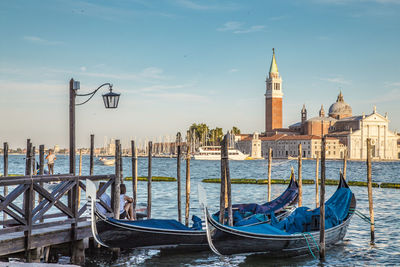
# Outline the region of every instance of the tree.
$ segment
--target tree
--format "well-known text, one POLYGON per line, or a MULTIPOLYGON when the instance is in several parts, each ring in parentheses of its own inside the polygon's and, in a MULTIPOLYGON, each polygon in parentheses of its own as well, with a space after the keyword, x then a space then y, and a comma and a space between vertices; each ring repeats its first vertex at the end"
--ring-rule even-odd
POLYGON ((240 129, 238 127, 234 126, 232 128, 232 133, 236 135, 241 133, 240 129))

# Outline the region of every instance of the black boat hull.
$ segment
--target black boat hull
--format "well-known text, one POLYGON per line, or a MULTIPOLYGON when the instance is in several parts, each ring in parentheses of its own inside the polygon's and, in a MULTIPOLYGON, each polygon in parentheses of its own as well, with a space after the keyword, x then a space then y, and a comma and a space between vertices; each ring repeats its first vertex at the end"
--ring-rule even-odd
POLYGON ((109 247, 130 248, 170 248, 195 249, 193 250, 202 249, 208 249, 208 246, 205 231, 184 231, 160 229, 134 226, 124 223, 122 219, 117 222, 112 222, 98 214, 96 214, 96 224, 97 236, 103 244, 109 247))

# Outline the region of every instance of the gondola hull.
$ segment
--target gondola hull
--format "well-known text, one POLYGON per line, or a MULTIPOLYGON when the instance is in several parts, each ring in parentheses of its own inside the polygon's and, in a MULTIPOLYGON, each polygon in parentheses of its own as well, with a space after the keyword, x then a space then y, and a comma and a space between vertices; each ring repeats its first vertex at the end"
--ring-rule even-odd
POLYGON ((195 230, 191 231, 169 230, 144 227, 140 227, 129 225, 128 221, 118 220, 118 222, 114 222, 101 217, 102 216, 96 213, 96 224, 97 236, 105 246, 111 247, 128 248, 147 248, 151 247, 158 248, 174 248, 178 249, 181 248, 186 250, 191 249, 195 250, 200 249, 208 249, 208 246, 205 231, 199 231, 195 230))
MULTIPOLYGON (((216 254, 225 255, 255 253, 262 253, 272 257, 281 257, 307 255, 311 250, 313 253, 318 251, 320 230, 319 221, 319 216, 311 231, 311 225, 309 231, 297 231, 292 234, 284 232, 277 228, 262 227, 257 229, 253 228, 239 227, 230 227, 219 223, 210 215, 207 208, 205 208, 206 226, 208 243, 210 247, 216 254)), ((356 200, 354 194, 349 191, 345 191, 350 194, 348 200, 348 205, 344 210, 348 211, 346 216, 340 223, 335 226, 325 229, 325 246, 329 247, 342 240, 346 233, 356 206, 356 200)), ((338 190, 342 188, 349 188, 343 177, 341 176, 338 190)))
MULTIPOLYGON (((213 218, 208 217, 208 226, 210 229, 210 238, 212 238, 212 245, 216 249, 216 253, 224 255, 255 253, 262 253, 268 256, 273 257, 297 256, 309 253, 310 248, 316 253, 319 242, 319 231, 303 235, 301 234, 286 236, 282 236, 278 235, 274 236, 265 236, 239 231, 225 227, 223 227, 212 219, 213 218)), ((325 230, 325 242, 327 247, 336 243, 343 239, 347 231, 350 219, 343 223, 344 224, 325 230)))

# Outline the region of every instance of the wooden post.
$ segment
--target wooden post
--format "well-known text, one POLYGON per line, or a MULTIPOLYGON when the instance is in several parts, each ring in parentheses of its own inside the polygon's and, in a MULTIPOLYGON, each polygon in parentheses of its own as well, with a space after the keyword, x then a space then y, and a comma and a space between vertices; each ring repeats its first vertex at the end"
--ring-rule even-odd
POLYGON ((225 198, 226 190, 226 172, 224 156, 225 147, 224 149, 225 143, 226 142, 222 142, 221 147, 221 178, 220 197, 220 206, 219 223, 224 224, 225 218, 225 206, 226 202, 225 198))
POLYGON ((232 207, 231 188, 231 183, 229 165, 229 155, 228 157, 229 142, 230 136, 228 132, 225 136, 224 144, 225 142, 224 150, 225 148, 224 154, 225 166, 225 170, 226 184, 225 182, 228 207, 227 205, 228 211, 228 224, 229 226, 233 226, 233 220, 232 207))
POLYGON ((79 149, 79 176, 83 175, 82 174, 82 149, 79 149))
POLYGON ((120 181, 121 183, 120 174, 120 140, 116 139, 118 140, 115 140, 115 173, 116 177, 114 183, 115 184, 113 192, 113 207, 114 217, 115 219, 119 219, 120 211, 120 181))
POLYGON ((272 159, 272 148, 269 148, 268 159, 268 202, 272 201, 271 200, 271 193, 272 195, 271 188, 271 175, 272 159))
MULTIPOLYGON (((177 151, 177 193, 178 211, 178 221, 181 222, 181 146, 182 145, 178 144, 177 151)), ((189 145, 188 146, 189 148, 189 145)))
POLYGON ((91 176, 93 175, 94 163, 94 136, 92 133, 90 136, 90 168, 89 175, 91 176))
POLYGON ((148 186, 147 207, 147 218, 150 219, 151 217, 151 203, 152 197, 151 193, 152 181, 152 141, 149 141, 148 146, 148 186))
POLYGON ((316 162, 315 182, 316 196, 315 194, 316 198, 316 208, 320 207, 319 206, 319 154, 320 153, 316 152, 317 153, 316 162))
POLYGON ((186 167, 186 194, 185 219, 185 225, 188 226, 189 224, 189 216, 190 198, 190 145, 188 145, 187 148, 186 167))
POLYGON ((372 154, 371 139, 367 137, 367 173, 368 193, 369 206, 370 220, 371 242, 369 243, 373 244, 375 243, 374 241, 375 237, 374 222, 373 199, 372 186, 372 154))
POLYGON ((37 173, 36 166, 36 162, 35 158, 36 154, 35 153, 36 148, 34 145, 32 148, 32 163, 31 161, 32 167, 31 166, 33 175, 36 175, 37 173))
MULTIPOLYGON (((8 153, 9 147, 7 142, 4 142, 3 147, 3 173, 5 179, 8 175, 8 153)), ((8 186, 4 186, 3 192, 3 194, 5 198, 8 194, 8 186)), ((3 213, 3 227, 6 227, 6 225, 4 224, 7 219, 7 215, 4 211, 3 213)))
POLYGON ((302 205, 302 147, 301 142, 298 146, 298 178, 299 194, 298 207, 301 207, 302 205))
MULTIPOLYGON (((26 222, 27 222, 27 230, 24 231, 25 251, 26 261, 29 262, 31 261, 31 253, 30 255, 31 243, 32 222, 33 196, 34 191, 33 188, 33 181, 32 181, 29 188, 24 192, 24 197, 23 204, 26 222)), ((25 175, 27 176, 31 176, 32 174, 32 144, 28 138, 27 140, 26 163, 25 175)))
POLYGON ((120 177, 121 183, 125 183, 123 181, 123 163, 122 150, 122 146, 120 143, 120 150, 119 148, 120 156, 119 154, 120 166, 120 177))
MULTIPOLYGON (((40 145, 39 148, 39 175, 43 175, 44 173, 44 145, 40 145)), ((39 194, 38 201, 39 204, 43 199, 43 198, 41 194, 39 194)), ((40 182, 40 186, 43 187, 43 182, 40 182)), ((43 216, 40 220, 40 222, 43 222, 43 216)))
POLYGON ((321 180, 320 201, 320 240, 319 244, 320 248, 320 260, 324 260, 325 258, 325 161, 326 145, 326 141, 325 137, 326 136, 322 137, 321 150, 321 180))
POLYGON ((135 221, 136 219, 136 215, 137 197, 137 150, 135 145, 135 141, 132 140, 131 142, 132 158, 132 183, 133 201, 133 215, 135 221))
POLYGON ((346 177, 347 161, 347 148, 345 148, 343 162, 343 176, 346 181, 346 177))

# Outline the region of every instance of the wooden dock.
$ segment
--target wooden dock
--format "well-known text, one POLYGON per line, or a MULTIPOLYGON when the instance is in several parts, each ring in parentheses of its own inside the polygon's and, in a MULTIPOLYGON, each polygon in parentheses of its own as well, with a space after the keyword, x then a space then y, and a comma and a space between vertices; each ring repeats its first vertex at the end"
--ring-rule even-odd
MULTIPOLYGON (((82 197, 86 189, 85 180, 89 179, 95 181, 101 180, 107 182, 98 192, 99 197, 111 186, 111 198, 112 204, 119 195, 116 189, 116 175, 76 176, 68 175, 46 175, 7 177, 0 179, 0 186, 8 187, 9 193, 5 196, 0 194, 0 226, 0 258, 6 258, 19 254, 25 257, 27 262, 37 261, 41 258, 45 260, 53 246, 63 244, 68 244, 72 263, 79 264, 84 264, 84 250, 87 246, 88 240, 91 236, 90 218, 86 211, 86 199, 82 197)), ((113 208, 102 201, 101 204, 111 213, 113 208)))

